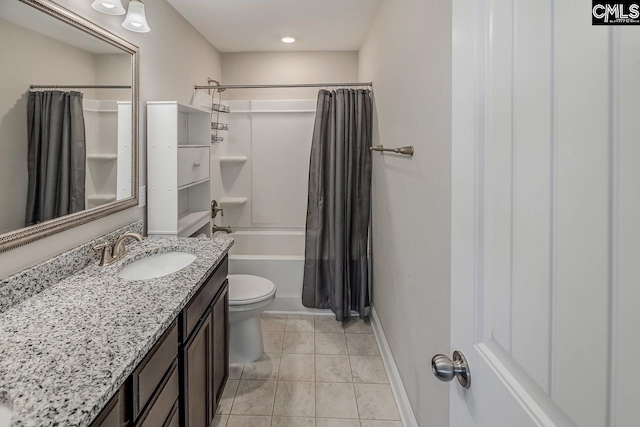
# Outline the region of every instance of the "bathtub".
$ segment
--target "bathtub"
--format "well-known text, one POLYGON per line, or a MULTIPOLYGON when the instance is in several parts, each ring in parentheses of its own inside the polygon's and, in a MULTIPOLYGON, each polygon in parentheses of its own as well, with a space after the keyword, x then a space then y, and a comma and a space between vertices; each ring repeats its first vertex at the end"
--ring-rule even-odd
POLYGON ((304 231, 237 231, 228 235, 236 240, 229 253, 229 274, 249 274, 264 277, 272 281, 276 286, 277 290, 276 297, 273 303, 266 311, 271 312, 287 312, 325 314, 330 310, 309 309, 303 306, 301 301, 304 264, 304 231))

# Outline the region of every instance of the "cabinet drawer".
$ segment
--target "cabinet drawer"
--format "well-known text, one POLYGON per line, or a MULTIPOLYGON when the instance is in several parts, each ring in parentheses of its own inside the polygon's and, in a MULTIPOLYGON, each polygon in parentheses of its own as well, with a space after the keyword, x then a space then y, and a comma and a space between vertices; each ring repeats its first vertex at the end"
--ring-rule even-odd
POLYGON ((127 424, 126 417, 126 405, 125 386, 123 386, 109 402, 98 416, 89 427, 120 427, 127 424))
POLYGON ((180 146, 178 149, 178 187, 180 187, 208 178, 210 173, 209 168, 210 160, 208 147, 198 147, 180 146))
POLYGON ((219 293, 211 308, 212 318, 212 341, 213 345, 212 360, 212 365, 213 395, 215 399, 214 412, 221 399, 223 390, 229 375, 229 308, 228 304, 229 292, 228 283, 219 293))
POLYGON ((142 415, 136 425, 140 427, 155 427, 162 426, 169 421, 175 404, 178 398, 179 390, 179 382, 177 366, 177 360, 172 366, 171 370, 166 379, 162 384, 161 388, 149 406, 142 415))
POLYGON ((172 410, 166 422, 165 423, 164 427, 179 427, 179 403, 180 402, 176 401, 172 410))
POLYGON ((134 420, 136 420, 145 407, 167 372, 172 365, 178 354, 178 330, 175 320, 167 331, 132 374, 133 380, 133 403, 134 420))
POLYGON ((207 310, 213 299, 226 281, 228 270, 228 257, 225 257, 221 263, 198 292, 187 305, 184 311, 184 318, 182 323, 183 331, 183 342, 187 340, 200 320, 207 310))

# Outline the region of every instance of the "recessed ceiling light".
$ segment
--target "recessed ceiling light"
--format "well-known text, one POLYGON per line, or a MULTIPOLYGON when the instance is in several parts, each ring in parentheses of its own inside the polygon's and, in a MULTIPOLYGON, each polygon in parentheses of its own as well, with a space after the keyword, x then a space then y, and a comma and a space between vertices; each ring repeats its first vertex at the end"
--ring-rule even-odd
POLYGON ((290 43, 294 43, 296 40, 296 38, 295 37, 287 36, 288 37, 283 37, 281 40, 282 42, 290 44, 290 43))

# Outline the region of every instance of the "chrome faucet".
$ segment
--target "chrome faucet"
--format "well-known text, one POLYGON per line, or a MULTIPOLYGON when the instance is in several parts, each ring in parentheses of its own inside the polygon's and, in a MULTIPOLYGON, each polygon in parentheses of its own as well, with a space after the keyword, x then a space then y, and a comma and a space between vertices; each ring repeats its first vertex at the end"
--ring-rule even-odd
POLYGON ((217 232, 220 231, 224 232, 228 234, 232 233, 232 231, 231 227, 224 227, 213 224, 212 227, 212 234, 217 232))
POLYGON ((145 238, 141 235, 134 232, 127 232, 118 237, 112 246, 110 243, 104 243, 93 248, 96 250, 102 250, 99 266, 108 266, 122 259, 126 254, 126 250, 125 241, 130 238, 141 241, 145 238))

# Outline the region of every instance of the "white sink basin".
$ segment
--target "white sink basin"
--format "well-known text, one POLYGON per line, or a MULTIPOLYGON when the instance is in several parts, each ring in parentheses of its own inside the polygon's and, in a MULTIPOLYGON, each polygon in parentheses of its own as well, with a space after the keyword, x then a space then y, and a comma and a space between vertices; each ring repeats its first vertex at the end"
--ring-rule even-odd
POLYGON ((119 272, 118 277, 128 280, 146 280, 165 276, 183 269, 195 261, 196 255, 184 252, 169 252, 156 254, 143 258, 128 265, 119 272))
POLYGON ((9 405, 4 403, 0 403, 0 427, 8 427, 11 425, 12 409, 9 405))

